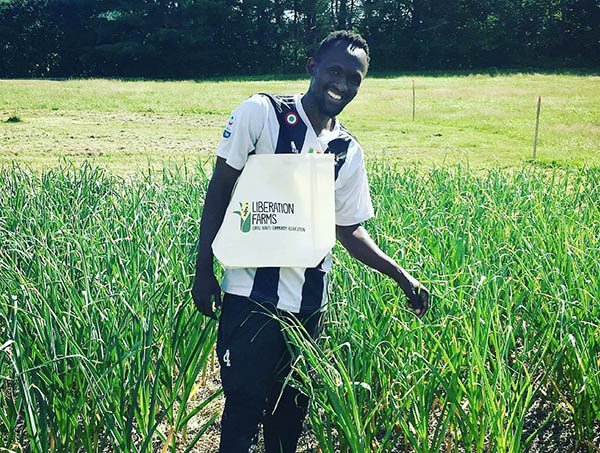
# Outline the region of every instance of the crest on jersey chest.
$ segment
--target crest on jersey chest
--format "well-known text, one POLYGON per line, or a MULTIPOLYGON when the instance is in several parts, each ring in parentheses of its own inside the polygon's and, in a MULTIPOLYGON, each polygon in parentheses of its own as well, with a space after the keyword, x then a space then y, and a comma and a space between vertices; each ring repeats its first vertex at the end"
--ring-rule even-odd
POLYGON ((295 126, 298 122, 298 114, 293 112, 290 112, 285 115, 285 120, 287 124, 291 126, 295 126))

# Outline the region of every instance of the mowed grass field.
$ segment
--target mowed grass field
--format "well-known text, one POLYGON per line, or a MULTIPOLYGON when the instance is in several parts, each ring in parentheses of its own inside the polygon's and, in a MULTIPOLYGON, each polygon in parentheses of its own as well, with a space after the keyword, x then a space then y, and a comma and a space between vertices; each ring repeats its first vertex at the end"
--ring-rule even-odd
MULTIPOLYGON (((359 95, 341 116, 343 122, 360 140, 368 157, 437 166, 461 162, 477 168, 492 166, 519 166, 532 155, 537 96, 542 97, 538 152, 538 160, 543 164, 598 164, 600 156, 600 77, 593 75, 563 75, 515 74, 491 76, 485 75, 443 76, 367 77, 359 95), (416 96, 416 119, 412 121, 412 83, 414 79, 416 96)), ((91 160, 114 171, 125 173, 152 166, 159 169, 167 162, 179 164, 206 158, 214 152, 226 120, 237 104, 256 92, 283 93, 301 92, 307 90, 307 80, 190 81, 171 82, 151 81, 79 80, 53 81, 0 80, 0 162, 22 162, 36 169, 56 165, 62 157, 75 162, 91 160), (22 121, 17 123, 4 123, 14 115, 22 121)))
MULTIPOLYGON (((285 328, 299 352, 292 382, 312 397, 307 426, 300 452, 497 452, 598 451, 600 439, 600 257, 599 78, 591 76, 524 75, 482 76, 416 77, 417 119, 412 121, 411 78, 368 78, 360 96, 342 118, 365 146, 376 217, 365 224, 379 245, 431 289, 434 306, 422 321, 407 310, 401 293, 391 282, 365 268, 336 246, 329 307, 322 337, 315 344, 292 324, 285 328), (538 162, 530 163, 537 94, 543 96, 538 162)), ((0 124, 3 167, 0 179, 0 451, 216 451, 222 398, 214 355, 216 324, 195 312, 189 295, 198 231, 212 153, 231 108, 255 91, 288 92, 306 88, 302 81, 187 82, 0 81, 1 115, 20 117, 20 122, 0 124)))

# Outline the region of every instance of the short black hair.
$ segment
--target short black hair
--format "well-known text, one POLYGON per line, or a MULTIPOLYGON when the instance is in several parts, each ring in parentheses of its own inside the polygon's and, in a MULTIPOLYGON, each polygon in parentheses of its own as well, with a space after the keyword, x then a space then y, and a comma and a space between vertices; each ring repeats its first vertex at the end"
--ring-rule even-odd
POLYGON ((365 39, 360 34, 346 30, 338 30, 330 33, 322 40, 313 56, 319 62, 324 53, 331 48, 339 41, 343 41, 353 48, 363 49, 365 51, 367 58, 367 63, 371 62, 370 61, 369 47, 365 39))

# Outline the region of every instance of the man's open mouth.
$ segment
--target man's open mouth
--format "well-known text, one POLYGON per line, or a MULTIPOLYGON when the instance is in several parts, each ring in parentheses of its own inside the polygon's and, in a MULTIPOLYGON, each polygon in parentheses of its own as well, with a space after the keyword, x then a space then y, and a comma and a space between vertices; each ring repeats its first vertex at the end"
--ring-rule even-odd
POLYGON ((328 90, 327 93, 328 96, 337 102, 338 102, 342 100, 342 96, 339 94, 331 90, 328 90))

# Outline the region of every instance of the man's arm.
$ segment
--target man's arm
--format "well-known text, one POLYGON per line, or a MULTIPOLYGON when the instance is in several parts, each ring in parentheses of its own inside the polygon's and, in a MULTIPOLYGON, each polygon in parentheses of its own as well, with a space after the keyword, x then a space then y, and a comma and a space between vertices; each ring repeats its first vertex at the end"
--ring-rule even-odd
POLYGON ((196 272, 192 289, 192 296, 197 309, 205 315, 216 319, 213 307, 213 297, 218 308, 221 302, 221 290, 214 274, 214 258, 212 248, 212 244, 221 225, 230 199, 233 188, 241 172, 228 165, 223 158, 217 157, 216 165, 206 195, 200 226, 200 233, 196 266, 196 272))
POLYGON ((336 234, 339 241, 350 254, 350 255, 372 268, 388 276, 396 281, 407 297, 409 305, 418 317, 422 317, 428 309, 429 301, 429 294, 428 290, 406 271, 402 268, 391 258, 379 249, 366 230, 359 224, 348 226, 336 226, 336 234))

